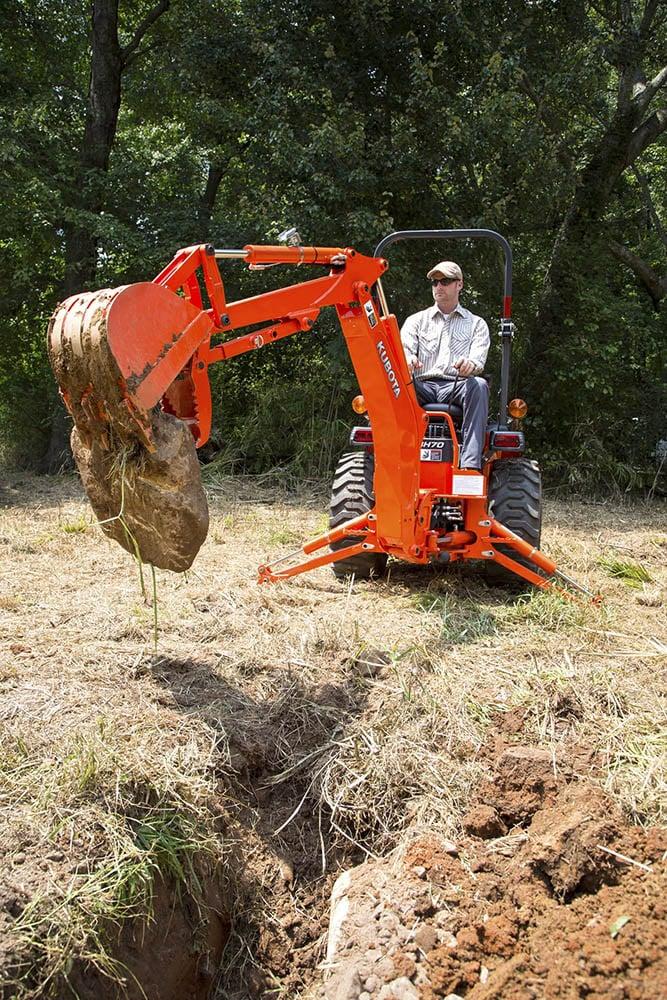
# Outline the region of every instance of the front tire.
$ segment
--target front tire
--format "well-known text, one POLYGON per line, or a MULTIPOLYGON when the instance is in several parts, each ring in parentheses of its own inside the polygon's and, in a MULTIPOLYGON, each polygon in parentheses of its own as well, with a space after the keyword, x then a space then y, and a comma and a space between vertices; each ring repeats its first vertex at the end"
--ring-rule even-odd
MULTIPOLYGON (((542 514, 542 491, 540 470, 536 461, 522 458, 495 461, 489 478, 488 501, 490 515, 534 547, 539 548, 541 536, 542 514)), ((494 584, 517 584, 522 578, 490 560, 485 563, 487 581, 494 584)), ((534 571, 540 572, 536 565, 520 555, 510 546, 499 545, 497 550, 534 571)))
MULTIPOLYGON (((374 457, 372 453, 365 450, 344 453, 339 461, 333 482, 330 509, 329 527, 334 528, 372 509, 375 502, 373 487, 374 465, 374 457)), ((358 579, 366 579, 383 575, 386 568, 388 556, 383 553, 372 552, 358 554, 331 564, 335 576, 340 579, 353 575, 358 579)), ((350 536, 331 545, 333 551, 350 546, 361 540, 361 536, 350 536)))

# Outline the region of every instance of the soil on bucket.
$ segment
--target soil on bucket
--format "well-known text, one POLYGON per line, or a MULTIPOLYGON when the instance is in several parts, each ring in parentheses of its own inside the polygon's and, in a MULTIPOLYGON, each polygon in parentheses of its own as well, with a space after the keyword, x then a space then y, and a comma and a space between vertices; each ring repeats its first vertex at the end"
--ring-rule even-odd
POLYGON ((97 293, 86 293, 68 300, 55 311, 49 329, 49 355, 53 370, 75 425, 71 440, 73 453, 86 492, 104 532, 132 554, 157 567, 179 572, 189 568, 208 534, 209 516, 194 441, 188 427, 180 420, 156 407, 149 412, 137 408, 128 401, 125 383, 108 343, 106 315, 116 290, 107 290, 97 293))
POLYGON ((72 448, 85 490, 104 532, 132 554, 157 567, 178 572, 189 568, 205 539, 209 523, 208 508, 192 436, 184 423, 171 415, 156 410, 150 417, 156 447, 153 453, 137 446, 132 453, 105 449, 97 438, 93 437, 89 446, 84 443, 76 428, 72 431, 72 448))

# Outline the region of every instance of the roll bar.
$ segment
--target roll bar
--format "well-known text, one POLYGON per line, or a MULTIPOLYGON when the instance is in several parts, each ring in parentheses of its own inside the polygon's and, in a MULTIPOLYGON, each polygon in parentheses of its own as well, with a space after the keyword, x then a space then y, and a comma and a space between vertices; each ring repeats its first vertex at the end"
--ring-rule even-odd
POLYGON ((501 339, 501 373, 499 425, 506 426, 509 389, 511 346, 514 328, 511 318, 512 296, 512 252, 508 241, 498 232, 487 229, 464 229, 442 230, 406 230, 393 232, 384 237, 377 246, 374 253, 375 258, 386 256, 386 251, 393 243, 407 239, 489 239, 498 243, 502 247, 504 255, 504 288, 500 335, 501 339))

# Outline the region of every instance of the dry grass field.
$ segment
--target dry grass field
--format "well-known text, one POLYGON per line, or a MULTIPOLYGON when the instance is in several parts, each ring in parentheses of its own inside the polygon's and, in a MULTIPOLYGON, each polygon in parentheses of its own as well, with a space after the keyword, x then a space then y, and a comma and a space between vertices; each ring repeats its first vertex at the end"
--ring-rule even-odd
POLYGON ((385 581, 339 583, 327 567, 280 585, 257 585, 256 566, 286 553, 325 526, 326 497, 318 486, 289 489, 277 480, 209 477, 211 532, 191 571, 181 576, 144 568, 144 593, 134 561, 96 527, 76 477, 11 476, 0 491, 0 996, 177 998, 416 997, 654 997, 667 987, 667 971, 653 942, 664 930, 665 841, 667 608, 667 511, 664 501, 548 501, 542 547, 570 574, 605 596, 600 608, 546 594, 490 589, 473 570, 426 570, 393 564, 385 581), (365 949, 379 955, 377 975, 353 968, 354 940, 347 942, 348 961, 326 961, 330 890, 335 878, 346 869, 380 873, 387 886, 408 856, 402 900, 416 871, 432 902, 365 949), (570 816, 582 788, 586 807, 547 857, 543 836, 570 816), (490 920, 510 920, 509 944, 493 948, 480 930, 490 920), (447 840, 455 842, 460 874, 432 860, 447 840), (561 955, 568 955, 584 985, 553 978, 561 955), (533 901, 543 891, 544 906, 522 919, 521 884, 533 901), (484 872, 499 883, 481 905, 484 872), (606 966, 590 943, 599 924, 606 966), (508 881, 517 887, 509 919, 508 881))

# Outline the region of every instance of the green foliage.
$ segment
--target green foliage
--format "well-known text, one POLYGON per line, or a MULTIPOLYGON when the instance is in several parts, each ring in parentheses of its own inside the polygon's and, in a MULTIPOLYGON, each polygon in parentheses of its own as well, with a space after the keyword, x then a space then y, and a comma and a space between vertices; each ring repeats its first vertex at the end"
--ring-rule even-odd
MULTIPOLYGON (((90 67, 90 13, 60 0, 9 0, 1 53, 5 114, 0 121, 0 255, 4 283, 0 303, 0 460, 35 463, 46 448, 55 393, 44 350, 45 323, 67 284, 67 228, 77 225, 98 241, 94 288, 152 278, 181 246, 210 240, 223 247, 272 240, 288 224, 297 224, 306 242, 354 246, 367 254, 393 228, 479 226, 498 229, 510 239, 515 254, 515 369, 511 392, 528 396, 528 441, 553 478, 579 488, 632 488, 652 482, 654 443, 667 435, 665 373, 666 297, 656 305, 634 273, 609 253, 610 240, 622 243, 662 276, 666 269, 667 160, 664 141, 648 145, 636 167, 625 171, 578 244, 569 248, 568 292, 556 339, 537 366, 533 360, 545 333, 537 322, 556 241, 587 164, 612 121, 618 90, 617 51, 621 36, 611 6, 519 2, 452 4, 356 0, 342 9, 329 0, 278 2, 268 11, 258 1, 211 0, 185 21, 172 8, 159 18, 122 77, 122 102, 108 171, 82 177, 80 165, 90 67)), ((281 464, 310 475, 327 473, 345 442, 356 381, 333 316, 321 316, 313 333, 213 369, 214 445, 230 468, 258 471, 281 464)), ((466 273, 465 303, 495 324, 503 293, 501 255, 495 246, 431 243, 393 247, 385 287, 398 320, 428 303, 425 266, 441 256, 456 256, 466 273)), ((258 275, 231 264, 223 273, 230 301, 295 278, 287 269, 258 275)), ((127 44, 151 4, 137 0, 120 6, 120 45, 127 44)), ((655 73, 665 48, 665 23, 656 19, 646 65, 655 73)), ((498 382, 499 352, 495 337, 488 367, 498 382)))
POLYGON ((642 566, 630 560, 624 560, 614 557, 605 557, 599 560, 599 564, 603 567, 610 576, 621 580, 629 586, 636 588, 640 588, 642 583, 647 582, 651 582, 651 577, 647 570, 642 566))

